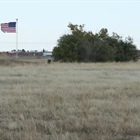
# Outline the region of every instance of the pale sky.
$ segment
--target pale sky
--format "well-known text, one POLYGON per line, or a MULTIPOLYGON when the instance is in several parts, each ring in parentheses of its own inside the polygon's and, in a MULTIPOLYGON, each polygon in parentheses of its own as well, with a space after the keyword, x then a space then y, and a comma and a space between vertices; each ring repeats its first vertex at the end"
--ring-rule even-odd
MULTIPOLYGON (((132 37, 134 39, 134 43, 140 50, 140 0, 110 0, 111 1, 103 0, 78 0, 80 1, 74 0, 62 0, 64 1, 56 0, 37 0, 29 1, 31 0, 26 1, 22 0, 13 1, 3 0, 5 1, 0 0, 0 23, 13 22, 18 18, 18 49, 32 50, 36 50, 41 51, 44 49, 52 52, 53 47, 56 46, 57 41, 59 37, 67 33, 71 33, 67 26, 70 22, 74 24, 85 24, 85 31, 91 31, 94 33, 99 32, 101 28, 107 28, 111 36, 112 32, 117 33, 124 38, 128 36, 132 37)), ((4 33, 0 30, 0 51, 10 51, 16 48, 16 33, 4 33)))

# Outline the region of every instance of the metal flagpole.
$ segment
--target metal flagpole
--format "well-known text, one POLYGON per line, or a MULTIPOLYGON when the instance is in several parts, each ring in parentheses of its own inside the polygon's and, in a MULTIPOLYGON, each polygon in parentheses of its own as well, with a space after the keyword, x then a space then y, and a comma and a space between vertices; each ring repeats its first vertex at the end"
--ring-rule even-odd
POLYGON ((16 58, 18 58, 18 19, 16 19, 16 58))

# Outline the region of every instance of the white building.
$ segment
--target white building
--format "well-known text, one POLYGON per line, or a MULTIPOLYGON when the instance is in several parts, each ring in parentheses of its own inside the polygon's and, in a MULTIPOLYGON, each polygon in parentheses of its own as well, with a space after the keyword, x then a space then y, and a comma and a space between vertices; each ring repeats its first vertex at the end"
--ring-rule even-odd
POLYGON ((52 52, 48 51, 44 51, 46 52, 43 52, 43 56, 49 58, 47 59, 52 59, 52 52))

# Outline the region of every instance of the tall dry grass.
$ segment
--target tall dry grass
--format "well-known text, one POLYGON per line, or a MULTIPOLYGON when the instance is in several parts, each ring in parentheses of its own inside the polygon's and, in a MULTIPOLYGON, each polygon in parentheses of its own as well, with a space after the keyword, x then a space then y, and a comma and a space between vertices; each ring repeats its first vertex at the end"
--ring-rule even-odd
POLYGON ((13 65, 1 65, 0 68, 0 140, 139 140, 140 138, 140 63, 92 63, 94 64, 88 63, 53 63, 49 65, 45 62, 37 65, 35 63, 26 65, 27 64, 22 65, 18 63, 13 65))

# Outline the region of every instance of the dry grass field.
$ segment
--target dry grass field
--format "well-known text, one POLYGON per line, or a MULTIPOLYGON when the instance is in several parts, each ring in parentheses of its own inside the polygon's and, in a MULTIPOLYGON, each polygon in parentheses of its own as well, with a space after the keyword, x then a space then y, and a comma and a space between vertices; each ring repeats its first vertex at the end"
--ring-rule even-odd
POLYGON ((41 60, 36 62, 31 62, 7 60, 0 60, 0 140, 140 140, 140 62, 118 63, 53 63, 49 65, 46 61, 41 60))

